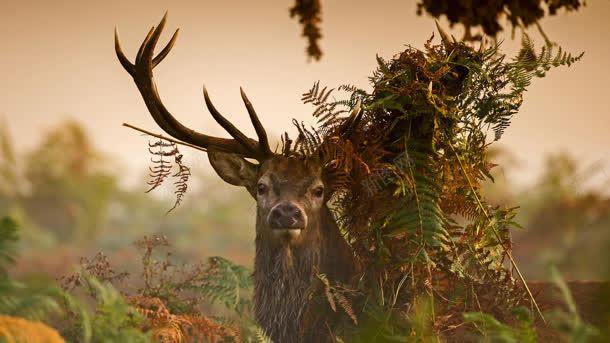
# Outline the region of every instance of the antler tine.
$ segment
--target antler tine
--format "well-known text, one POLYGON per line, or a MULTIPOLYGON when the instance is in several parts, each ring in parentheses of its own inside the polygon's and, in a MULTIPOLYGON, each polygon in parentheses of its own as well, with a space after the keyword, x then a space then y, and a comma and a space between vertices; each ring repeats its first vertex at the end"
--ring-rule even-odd
POLYGON ((437 29, 438 30, 441 37, 442 42, 446 49, 450 49, 452 40, 450 38, 448 34, 443 30, 438 22, 439 21, 435 21, 437 29))
POLYGON ((342 134, 343 135, 347 137, 349 137, 353 131, 358 125, 362 118, 363 112, 361 109, 361 99, 358 99, 357 102, 352 110, 352 111, 345 124, 344 123, 344 128, 342 134))
POLYGON ((166 45, 157 55, 152 61, 153 65, 153 68, 157 66, 169 53, 173 47, 174 44, 177 39, 179 32, 179 27, 174 33, 169 41, 166 45))
POLYGON ((166 12, 156 28, 154 26, 151 30, 142 45, 142 53, 138 52, 138 56, 136 59, 136 65, 142 58, 146 61, 150 61, 153 67, 162 61, 167 55, 171 49, 177 37, 178 29, 174 34, 168 43, 157 56, 153 58, 154 50, 167 21, 167 12, 166 12))
POLYGON ((132 76, 134 76, 135 72, 135 67, 129 60, 125 55, 121 48, 119 35, 117 27, 115 27, 114 34, 115 48, 115 52, 121 64, 126 71, 132 76))
POLYGON ((240 93, 243 101, 249 114, 252 123, 254 127, 257 134, 259 140, 258 144, 260 149, 263 154, 268 155, 273 155, 269 145, 268 138, 266 132, 257 115, 254 109, 252 104, 247 97, 242 87, 240 87, 240 93))
POLYGON ((149 41, 152 36, 155 29, 154 25, 149 31, 146 36, 138 50, 135 61, 136 66, 142 59, 142 55, 143 57, 144 50, 148 44, 149 41))
POLYGON ((208 109, 215 120, 234 138, 253 153, 258 155, 258 151, 256 148, 257 143, 246 136, 219 112, 214 106, 210 98, 206 88, 203 85, 203 93, 205 102, 208 109))
POLYGON ((247 158, 254 158, 260 161, 267 156, 257 150, 257 142, 245 136, 216 111, 212 111, 211 103, 207 97, 206 101, 214 117, 235 139, 229 139, 210 136, 197 132, 186 127, 182 124, 169 112, 160 99, 154 79, 152 70, 157 65, 168 55, 176 40, 179 31, 177 30, 164 48, 154 57, 154 50, 165 25, 167 17, 167 12, 157 27, 151 29, 140 47, 134 65, 129 61, 122 50, 117 29, 115 27, 115 52, 122 66, 133 78, 151 115, 157 124, 167 133, 177 139, 206 149, 208 148, 223 152, 234 153, 247 158))

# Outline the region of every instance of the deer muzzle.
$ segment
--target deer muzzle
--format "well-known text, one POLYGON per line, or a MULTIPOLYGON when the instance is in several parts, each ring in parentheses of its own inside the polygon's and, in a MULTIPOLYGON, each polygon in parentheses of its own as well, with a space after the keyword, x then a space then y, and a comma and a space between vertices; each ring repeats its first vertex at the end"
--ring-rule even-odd
POLYGON ((306 228, 306 216, 303 210, 295 203, 285 201, 279 203, 273 207, 269 214, 268 219, 269 227, 277 234, 286 234, 294 237, 299 235, 302 229, 306 228))

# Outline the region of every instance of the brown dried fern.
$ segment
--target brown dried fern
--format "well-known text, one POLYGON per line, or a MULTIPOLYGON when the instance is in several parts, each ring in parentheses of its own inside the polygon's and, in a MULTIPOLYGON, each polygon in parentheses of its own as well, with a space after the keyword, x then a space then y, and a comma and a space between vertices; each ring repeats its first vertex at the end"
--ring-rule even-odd
POLYGON ((146 183, 151 187, 145 192, 149 192, 160 186, 171 173, 172 166, 170 161, 164 157, 174 156, 178 151, 175 143, 165 141, 160 139, 154 143, 148 142, 148 147, 149 153, 152 154, 151 160, 152 166, 149 168, 151 180, 146 183))
POLYGON ((129 297, 129 302, 135 309, 147 319, 142 329, 146 331, 150 331, 152 336, 156 341, 164 343, 203 342, 218 342, 230 339, 234 342, 242 342, 238 329, 230 325, 225 325, 213 320, 208 317, 201 315, 172 314, 161 299, 155 297, 137 296, 129 297))
POLYGON ((175 155, 175 163, 178 167, 179 171, 171 176, 178 179, 174 182, 175 188, 175 192, 176 200, 173 207, 167 212, 170 212, 179 206, 188 188, 188 182, 191 175, 190 168, 185 165, 182 161, 183 155, 179 153, 175 155))
POLYGON ((150 187, 146 192, 150 192, 163 184, 163 183, 170 175, 177 180, 173 183, 175 188, 174 193, 176 198, 173 206, 167 211, 168 213, 172 211, 181 204, 182 200, 188 189, 188 184, 191 174, 190 168, 183 163, 183 156, 180 152, 177 144, 173 141, 166 140, 157 136, 158 140, 153 143, 149 142, 148 147, 149 153, 152 155, 151 160, 152 165, 149 168, 151 180, 146 182, 150 187), (178 170, 172 174, 173 165, 176 165, 178 170), (170 157, 174 158, 172 164, 170 157))
POLYGON ((349 290, 340 285, 331 285, 326 275, 322 274, 318 274, 317 277, 321 282, 323 287, 323 291, 328 304, 333 312, 337 312, 337 307, 343 310, 348 316, 353 323, 357 325, 358 321, 355 312, 351 303, 347 298, 346 294, 352 294, 353 290, 349 290))

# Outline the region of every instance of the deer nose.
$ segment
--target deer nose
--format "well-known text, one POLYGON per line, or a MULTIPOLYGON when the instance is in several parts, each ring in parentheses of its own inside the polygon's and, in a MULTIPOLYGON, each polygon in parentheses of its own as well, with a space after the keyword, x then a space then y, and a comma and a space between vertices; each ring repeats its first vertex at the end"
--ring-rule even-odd
POLYGON ((304 228, 304 217, 302 211, 295 205, 291 203, 287 202, 282 202, 274 207, 270 213, 269 222, 270 226, 275 229, 290 228, 304 228))

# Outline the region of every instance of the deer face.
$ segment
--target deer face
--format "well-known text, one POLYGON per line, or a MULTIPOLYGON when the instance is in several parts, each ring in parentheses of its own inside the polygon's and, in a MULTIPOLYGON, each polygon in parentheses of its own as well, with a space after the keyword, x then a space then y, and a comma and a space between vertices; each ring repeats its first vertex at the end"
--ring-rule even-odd
MULTIPOLYGON (((153 27, 139 49, 134 63, 130 62, 122 51, 117 31, 115 29, 115 51, 119 61, 135 82, 153 119, 164 131, 176 139, 190 144, 208 152, 208 156, 212 165, 221 178, 228 183, 246 187, 257 202, 257 234, 273 236, 276 241, 289 242, 303 241, 305 236, 311 238, 319 234, 321 210, 324 205, 325 192, 322 180, 322 170, 318 163, 287 156, 275 154, 270 148, 266 132, 245 92, 241 89, 241 96, 259 140, 249 138, 220 113, 212 103, 207 91, 204 86, 203 94, 206 105, 212 116, 233 138, 229 139, 211 136, 188 128, 181 123, 172 115, 161 101, 153 75, 153 69, 167 56, 176 40, 178 31, 174 33, 168 44, 155 56, 155 49, 166 22, 166 15, 157 27, 153 27), (257 159, 261 164, 255 165, 244 158, 257 159)), ((361 118, 360 102, 358 102, 347 119, 336 131, 337 136, 348 137, 361 118)))
MULTIPOLYGON (((343 238, 325 202, 331 192, 325 191, 320 163, 284 156, 288 154, 277 155, 271 150, 266 132, 245 92, 241 89, 241 96, 258 139, 251 139, 232 124, 213 104, 204 86, 203 93, 206 106, 214 119, 232 138, 215 137, 191 129, 183 125, 162 103, 152 70, 168 55, 176 40, 178 31, 174 33, 168 44, 155 55, 157 44, 166 23, 166 16, 151 30, 144 40, 133 63, 127 58, 122 50, 117 30, 115 33, 115 51, 119 61, 135 83, 154 121, 169 135, 175 139, 207 151, 212 166, 223 180, 233 185, 244 186, 257 201, 256 250, 254 278, 255 282, 255 318, 275 342, 302 342, 297 336, 302 332, 301 321, 307 301, 306 289, 317 266, 332 279, 347 281, 356 268, 348 245, 343 238), (253 164, 244 158, 257 160, 260 164, 253 164)), ((358 101, 350 115, 332 134, 347 140, 363 116, 358 101)), ((283 147, 290 152, 289 144, 283 147)), ((291 143, 286 135, 286 142, 291 143)))
POLYGON ((253 164, 235 154, 222 153, 207 151, 210 161, 215 170, 224 181, 235 185, 244 186, 257 201, 257 229, 259 234, 269 237, 277 243, 299 243, 306 232, 316 231, 319 222, 320 211, 325 202, 326 194, 322 177, 322 169, 317 164, 293 157, 276 156, 258 165, 253 164))

